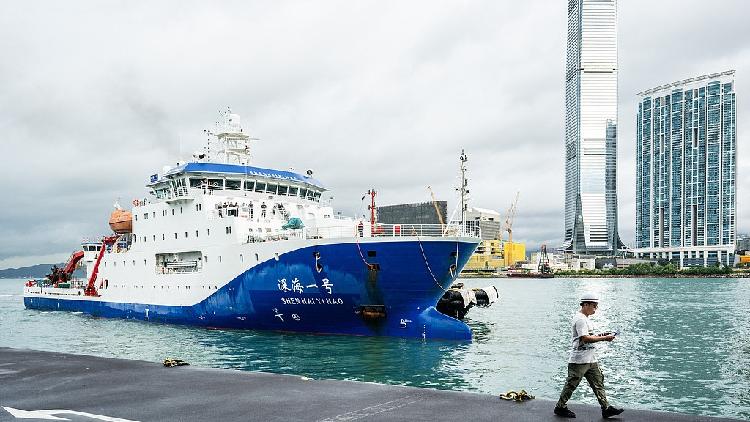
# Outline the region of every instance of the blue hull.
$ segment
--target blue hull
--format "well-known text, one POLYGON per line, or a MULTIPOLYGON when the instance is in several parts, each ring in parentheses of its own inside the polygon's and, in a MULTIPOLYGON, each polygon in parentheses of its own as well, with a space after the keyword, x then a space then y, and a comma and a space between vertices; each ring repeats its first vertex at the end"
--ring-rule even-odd
POLYGON ((119 303, 85 299, 70 300, 47 297, 24 297, 25 306, 31 309, 77 311, 97 316, 146 320, 165 323, 227 328, 273 330, 335 334, 471 340, 471 331, 465 323, 438 312, 434 306, 476 249, 476 242, 412 241, 362 243, 359 248, 356 243, 311 246, 290 252, 251 268, 232 280, 203 301, 191 306, 168 306, 134 303, 119 303))

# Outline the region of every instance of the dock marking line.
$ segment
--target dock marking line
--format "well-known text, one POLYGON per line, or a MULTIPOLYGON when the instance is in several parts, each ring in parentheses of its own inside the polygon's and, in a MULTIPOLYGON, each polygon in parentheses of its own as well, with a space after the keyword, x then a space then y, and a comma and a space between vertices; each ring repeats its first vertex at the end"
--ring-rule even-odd
POLYGON ((5 410, 17 419, 39 419, 65 421, 69 421, 69 419, 56 416, 55 415, 65 414, 81 416, 101 420, 107 422, 139 422, 125 419, 106 416, 77 411, 60 409, 54 410, 25 410, 2 406, 4 410, 5 410))
POLYGON ((346 413, 320 420, 317 422, 336 422, 351 421, 371 416, 403 407, 418 401, 417 399, 409 400, 411 396, 406 396, 401 398, 382 403, 346 413))

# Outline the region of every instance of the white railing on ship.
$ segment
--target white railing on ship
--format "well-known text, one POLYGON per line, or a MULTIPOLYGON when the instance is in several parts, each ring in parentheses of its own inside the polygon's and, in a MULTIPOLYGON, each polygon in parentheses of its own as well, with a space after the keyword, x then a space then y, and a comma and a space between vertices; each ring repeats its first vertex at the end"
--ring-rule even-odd
POLYGON ((340 226, 311 228, 307 229, 307 238, 333 238, 356 237, 477 237, 481 237, 480 228, 476 225, 467 225, 463 227, 453 224, 448 225, 434 224, 377 224, 373 225, 368 224, 361 226, 340 226))

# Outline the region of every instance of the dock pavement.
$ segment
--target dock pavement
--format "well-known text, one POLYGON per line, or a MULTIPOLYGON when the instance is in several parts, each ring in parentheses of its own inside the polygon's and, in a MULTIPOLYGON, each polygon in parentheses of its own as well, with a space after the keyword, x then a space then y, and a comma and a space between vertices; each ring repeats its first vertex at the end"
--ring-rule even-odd
MULTIPOLYGON (((537 399, 520 403, 505 401, 494 395, 348 381, 311 379, 298 376, 199 367, 195 366, 166 367, 160 362, 148 362, 6 348, 0 348, 0 421, 35 420, 106 421, 110 422, 151 421, 464 421, 563 421, 552 414, 554 401, 537 399)), ((624 414, 609 420, 632 421, 695 421, 718 422, 732 419, 707 417, 627 408, 624 414)), ((578 414, 576 421, 602 421, 599 407, 571 402, 570 407, 578 414)))

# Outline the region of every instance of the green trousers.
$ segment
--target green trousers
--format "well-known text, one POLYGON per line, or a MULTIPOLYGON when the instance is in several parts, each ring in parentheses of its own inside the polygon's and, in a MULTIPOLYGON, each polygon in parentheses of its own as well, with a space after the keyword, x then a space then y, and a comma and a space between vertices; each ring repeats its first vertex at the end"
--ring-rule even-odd
POLYGON ((599 367, 598 363, 586 363, 582 364, 568 363, 568 376, 556 406, 562 408, 566 407, 566 404, 584 376, 585 377, 595 394, 602 409, 607 409, 608 403, 604 387, 604 377, 599 367))

